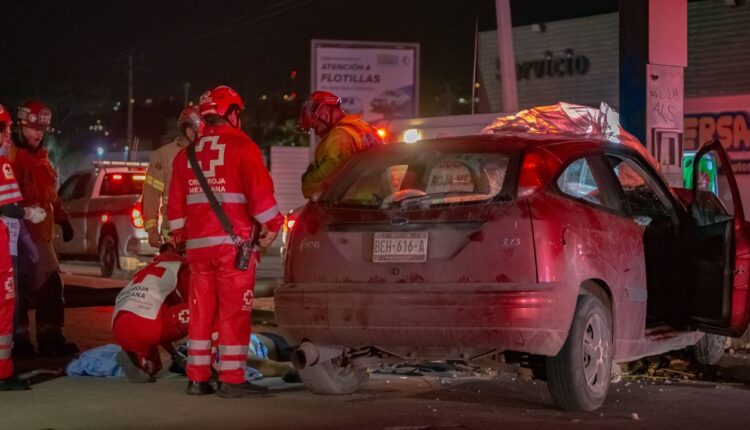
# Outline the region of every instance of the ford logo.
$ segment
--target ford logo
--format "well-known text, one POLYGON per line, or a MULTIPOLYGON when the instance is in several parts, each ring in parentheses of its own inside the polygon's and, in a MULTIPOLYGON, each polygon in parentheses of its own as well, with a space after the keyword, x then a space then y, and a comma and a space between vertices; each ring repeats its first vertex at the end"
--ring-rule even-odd
POLYGON ((395 217, 391 219, 391 224, 396 226, 400 226, 405 225, 409 223, 409 220, 403 217, 395 217))

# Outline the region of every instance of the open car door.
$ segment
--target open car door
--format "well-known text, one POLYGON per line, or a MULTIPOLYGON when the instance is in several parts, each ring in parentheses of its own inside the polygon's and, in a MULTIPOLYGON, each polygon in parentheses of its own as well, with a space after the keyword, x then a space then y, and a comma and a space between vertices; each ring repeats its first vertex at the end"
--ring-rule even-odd
POLYGON ((701 331, 738 337, 744 333, 750 319, 750 296, 747 291, 750 278, 750 225, 745 219, 738 187, 727 154, 718 140, 702 146, 697 152, 693 163, 692 186, 692 199, 688 210, 693 222, 694 235, 685 269, 691 275, 687 286, 690 292, 687 305, 691 320, 701 331), (713 177, 700 166, 710 166, 718 173, 713 177))

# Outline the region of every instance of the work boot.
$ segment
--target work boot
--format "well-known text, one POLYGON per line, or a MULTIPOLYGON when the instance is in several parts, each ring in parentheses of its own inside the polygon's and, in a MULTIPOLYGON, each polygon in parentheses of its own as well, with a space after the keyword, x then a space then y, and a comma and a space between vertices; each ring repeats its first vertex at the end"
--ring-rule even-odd
POLYGON ((10 378, 4 379, 0 379, 0 391, 17 391, 30 390, 31 388, 28 381, 19 379, 15 376, 10 378))
POLYGON ((14 339, 14 343, 12 353, 13 358, 23 358, 32 357, 36 355, 36 350, 29 338, 25 337, 19 337, 14 339))
POLYGON ((216 393, 219 397, 226 398, 258 397, 262 397, 267 395, 268 391, 268 387, 253 384, 249 382, 234 384, 219 381, 216 393))
POLYGON ((139 361, 136 355, 130 352, 121 351, 116 354, 116 362, 123 370, 128 380, 134 383, 143 383, 152 382, 153 380, 152 376, 139 366, 139 361))
POLYGON ((47 356, 58 357, 70 356, 79 352, 79 348, 73 343, 67 342, 65 338, 61 332, 50 332, 37 335, 38 349, 39 354, 47 356))
POLYGON ((206 395, 213 394, 215 391, 213 386, 209 382, 205 381, 200 382, 198 381, 189 381, 186 392, 190 395, 206 395))
POLYGON ((180 374, 182 375, 186 375, 186 358, 178 353, 171 356, 171 362, 170 366, 168 370, 172 373, 180 374))

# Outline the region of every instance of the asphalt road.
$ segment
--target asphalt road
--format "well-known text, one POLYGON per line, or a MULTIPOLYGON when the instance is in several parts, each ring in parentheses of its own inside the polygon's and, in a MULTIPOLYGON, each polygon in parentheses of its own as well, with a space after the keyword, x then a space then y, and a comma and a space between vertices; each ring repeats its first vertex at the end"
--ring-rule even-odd
MULTIPOLYGON (((271 397, 259 399, 221 399, 215 396, 195 397, 184 395, 186 378, 166 372, 153 384, 132 384, 122 379, 56 377, 44 380, 44 376, 34 379, 33 390, 26 392, 0 392, 0 429, 196 429, 380 429, 391 430, 512 428, 517 429, 600 428, 689 429, 750 429, 750 356, 726 357, 720 370, 731 383, 705 382, 622 382, 612 385, 606 405, 594 413, 568 413, 556 409, 543 381, 523 381, 513 374, 486 375, 452 374, 417 376, 374 374, 360 392, 347 396, 319 396, 308 392, 302 384, 285 384, 278 378, 268 378, 260 382, 271 387, 271 397)), ((107 306, 66 309, 66 335, 84 350, 111 342, 110 324, 112 308, 107 306)), ((62 369, 66 360, 25 359, 17 362, 18 371, 25 372, 38 368, 62 369)))
POLYGON ((431 429, 488 429, 495 428, 534 429, 572 428, 717 429, 745 429, 750 423, 747 407, 750 402, 750 390, 727 385, 655 384, 621 383, 614 386, 606 404, 595 413, 566 413, 555 408, 543 382, 519 382, 513 375, 504 374, 494 377, 439 378, 374 375, 361 392, 353 395, 333 397, 310 394, 301 384, 285 384, 278 378, 269 378, 260 382, 271 387, 271 397, 259 399, 222 399, 215 396, 195 397, 184 395, 185 377, 168 376, 152 384, 132 384, 122 379, 80 378, 61 378, 38 384, 29 392, 0 393, 2 428, 13 429, 191 429, 195 428, 240 429, 375 429, 402 430, 431 429))

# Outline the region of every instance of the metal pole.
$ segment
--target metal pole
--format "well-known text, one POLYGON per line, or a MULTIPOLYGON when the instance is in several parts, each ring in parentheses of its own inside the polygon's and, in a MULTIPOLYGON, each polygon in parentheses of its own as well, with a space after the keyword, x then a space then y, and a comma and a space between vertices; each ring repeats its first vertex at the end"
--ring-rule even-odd
POLYGON ((186 82, 183 84, 184 90, 184 106, 187 107, 189 102, 188 100, 189 98, 189 90, 191 86, 190 82, 186 82))
POLYGON ((511 14, 510 7, 510 0, 495 0, 496 11, 498 46, 502 87, 503 107, 503 112, 514 112, 518 111, 518 102, 516 80, 516 69, 513 42, 511 14))
POLYGON ((128 60, 128 98, 127 102, 128 104, 127 127, 127 141, 126 145, 130 146, 133 142, 133 109, 134 105, 133 82, 133 54, 134 50, 132 47, 129 51, 128 60))
POLYGON ((475 17, 475 30, 474 53, 473 66, 472 81, 471 106, 471 114, 475 114, 476 96, 477 72, 478 50, 478 13, 475 17))

